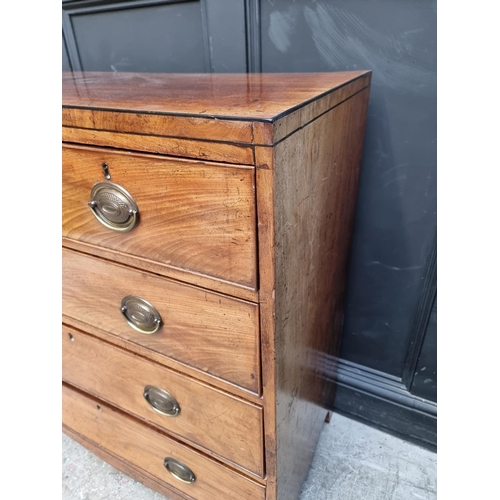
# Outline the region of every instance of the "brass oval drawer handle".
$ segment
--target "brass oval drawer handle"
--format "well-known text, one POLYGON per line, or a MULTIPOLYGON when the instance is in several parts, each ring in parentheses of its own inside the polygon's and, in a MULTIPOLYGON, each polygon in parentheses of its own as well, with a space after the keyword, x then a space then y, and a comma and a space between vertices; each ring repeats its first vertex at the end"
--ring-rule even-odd
POLYGON ((157 332, 161 326, 162 322, 162 318, 154 306, 142 298, 135 296, 127 296, 122 299, 120 310, 129 325, 138 332, 144 334, 153 334, 157 332))
POLYGON ((144 388, 143 395, 147 402, 152 408, 152 409, 161 414, 166 416, 173 417, 178 415, 180 411, 180 407, 176 399, 168 392, 156 386, 149 385, 144 388))
POLYGON ((139 218, 139 211, 136 202, 132 197, 125 189, 118 185, 110 182, 100 182, 93 187, 91 191, 91 200, 88 204, 93 214, 100 223, 109 229, 120 232, 126 232, 131 230, 138 224, 139 218))
POLYGON ((195 482, 196 478, 195 474, 191 470, 191 469, 178 460, 168 457, 164 461, 165 468, 169 471, 172 476, 178 480, 188 484, 195 482))

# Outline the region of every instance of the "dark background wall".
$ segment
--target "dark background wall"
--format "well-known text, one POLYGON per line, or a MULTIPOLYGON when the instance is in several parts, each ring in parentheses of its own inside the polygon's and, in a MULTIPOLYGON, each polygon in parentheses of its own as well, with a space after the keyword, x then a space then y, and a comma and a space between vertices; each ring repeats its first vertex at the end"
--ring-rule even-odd
POLYGON ((349 278, 341 357, 324 366, 325 377, 338 381, 338 390, 329 403, 336 410, 432 448, 436 445, 437 383, 436 347, 436 2, 432 0, 208 0, 195 1, 135 0, 118 2, 110 0, 65 0, 63 4, 63 69, 111 71, 155 72, 304 72, 372 69, 373 78, 349 278))

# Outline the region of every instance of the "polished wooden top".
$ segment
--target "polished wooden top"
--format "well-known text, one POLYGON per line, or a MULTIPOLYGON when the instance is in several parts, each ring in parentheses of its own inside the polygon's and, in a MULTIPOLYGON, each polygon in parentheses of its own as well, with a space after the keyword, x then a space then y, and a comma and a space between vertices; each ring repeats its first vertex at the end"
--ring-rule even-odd
POLYGON ((245 120, 272 121, 332 91, 364 77, 369 85, 371 71, 350 71, 332 73, 220 74, 162 74, 95 72, 63 72, 63 107, 131 112, 245 120))

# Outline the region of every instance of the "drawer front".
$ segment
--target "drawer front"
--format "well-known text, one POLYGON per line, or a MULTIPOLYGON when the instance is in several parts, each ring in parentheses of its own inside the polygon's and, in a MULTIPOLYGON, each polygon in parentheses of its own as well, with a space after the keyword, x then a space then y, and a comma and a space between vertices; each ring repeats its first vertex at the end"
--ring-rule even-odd
POLYGON ((63 380, 138 416, 153 422, 161 427, 262 477, 263 473, 263 457, 262 412, 261 408, 228 395, 222 392, 90 336, 67 328, 63 328, 63 380))
POLYGON ((63 385, 63 405, 62 420, 64 426, 107 451, 143 470, 186 495, 199 500, 264 500, 266 492, 264 487, 234 472, 191 449, 146 426, 101 402, 63 385), (195 477, 194 482, 187 484, 174 477, 164 466, 165 458, 177 460, 190 469, 195 477))
POLYGON ((63 314, 109 333, 115 335, 250 390, 256 393, 260 392, 260 363, 258 310, 256 305, 186 285, 72 251, 63 249, 63 314), (161 317, 161 325, 158 331, 152 334, 140 333, 130 326, 121 311, 122 300, 130 295, 145 300, 153 306, 161 317))
MULTIPOLYGON (((82 148, 65 146, 63 150, 63 237, 147 260, 152 262, 238 284, 256 290, 256 231, 254 177, 254 168, 173 159, 123 152, 112 152, 95 148, 82 148), (100 188, 99 195, 94 192, 95 210, 89 207, 93 188, 101 182, 109 182, 124 189, 136 203, 138 224, 127 232, 119 232, 103 225, 93 213, 105 215, 104 199, 116 199, 116 191, 105 185, 100 188), (111 178, 106 181, 103 172, 103 164, 107 165, 111 178)), ((128 225, 127 220, 111 224, 122 229, 128 225)))

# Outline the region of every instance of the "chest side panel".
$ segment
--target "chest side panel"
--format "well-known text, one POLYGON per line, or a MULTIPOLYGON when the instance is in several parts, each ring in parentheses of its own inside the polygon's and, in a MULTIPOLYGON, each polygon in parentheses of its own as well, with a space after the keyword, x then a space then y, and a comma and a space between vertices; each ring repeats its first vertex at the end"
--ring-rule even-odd
POLYGON ((277 457, 277 499, 282 500, 297 499, 313 457, 326 412, 323 406, 327 386, 321 376, 321 364, 338 350, 342 324, 346 265, 350 247, 369 90, 365 89, 323 115, 276 146, 274 164, 275 280, 276 418, 277 457))

